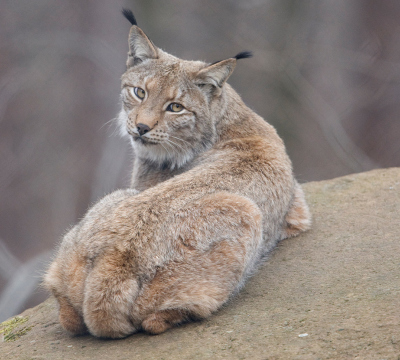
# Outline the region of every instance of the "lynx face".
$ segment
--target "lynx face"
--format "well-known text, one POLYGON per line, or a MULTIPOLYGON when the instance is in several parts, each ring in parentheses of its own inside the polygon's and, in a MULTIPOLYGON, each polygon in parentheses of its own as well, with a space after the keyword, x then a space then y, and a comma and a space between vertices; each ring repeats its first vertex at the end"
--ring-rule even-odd
POLYGON ((121 98, 122 108, 119 115, 119 121, 122 133, 130 136, 137 157, 152 163, 172 169, 181 167, 198 153, 203 152, 212 146, 217 140, 215 120, 223 110, 219 105, 224 95, 223 85, 234 69, 237 59, 249 56, 241 54, 234 57, 211 64, 198 61, 187 61, 179 59, 155 47, 140 28, 133 24, 129 37, 129 48, 127 64, 127 70, 122 77, 122 87, 121 98))
POLYGON ((136 66, 132 67, 123 75, 121 97, 122 108, 119 117, 122 133, 130 136, 131 142, 138 156, 157 164, 168 164, 170 168, 179 167, 186 163, 197 153, 211 146, 215 140, 215 126, 210 115, 210 99, 204 89, 196 83, 196 74, 207 65, 201 62, 183 61, 164 53, 158 50, 159 59, 148 59, 136 66))

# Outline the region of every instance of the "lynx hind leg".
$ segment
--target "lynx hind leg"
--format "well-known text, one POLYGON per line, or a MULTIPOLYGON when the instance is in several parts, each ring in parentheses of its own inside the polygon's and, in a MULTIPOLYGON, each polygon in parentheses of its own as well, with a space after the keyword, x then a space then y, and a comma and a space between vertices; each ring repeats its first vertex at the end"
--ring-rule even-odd
POLYGON ((91 334, 98 337, 109 338, 123 338, 137 331, 137 329, 131 321, 131 310, 134 301, 137 296, 139 289, 138 283, 134 277, 134 271, 129 267, 124 254, 116 252, 105 254, 101 259, 97 259, 97 263, 93 269, 88 275, 85 287, 85 292, 83 308, 84 320, 91 334))
MULTIPOLYGON (((201 234, 215 237, 207 250, 199 249, 198 243, 202 241, 198 237, 190 244, 181 244, 185 249, 185 257, 183 261, 169 263, 167 267, 158 272, 152 281, 137 300, 137 304, 146 315, 142 323, 143 330, 153 334, 161 333, 175 325, 189 320, 206 318, 221 307, 243 284, 248 274, 259 260, 260 249, 262 242, 262 217, 260 211, 251 201, 236 195, 215 194, 207 198, 194 215, 209 215, 191 218, 190 213, 186 220, 188 229, 195 229, 191 235, 201 237, 201 234), (216 232, 210 234, 205 229, 216 232)), ((185 237, 190 238, 190 234, 186 233, 185 237)))
POLYGON ((60 323, 63 327, 65 329, 75 335, 82 335, 87 333, 88 331, 82 317, 66 298, 62 297, 58 297, 57 300, 59 304, 59 319, 60 323))
MULTIPOLYGON (((185 264, 179 263, 170 264, 169 268, 159 273, 152 282, 145 295, 148 304, 152 302, 152 297, 157 298, 158 303, 145 318, 142 323, 143 330, 152 334, 159 334, 178 324, 195 319, 200 320, 208 317, 220 308, 242 284, 243 278, 243 272, 245 265, 241 256, 235 256, 244 248, 239 244, 230 243, 228 239, 218 244, 208 253, 189 259, 190 263, 185 264)), ((238 239, 240 241, 249 239, 238 239)))
POLYGON ((58 257, 51 265, 45 275, 43 285, 48 290, 51 292, 57 301, 59 306, 59 320, 61 325, 68 331, 75 335, 80 335, 88 332, 83 319, 81 308, 84 277, 84 269, 82 265, 79 261, 73 261, 67 266, 58 257))
POLYGON ((296 181, 293 200, 290 208, 286 215, 285 220, 285 227, 283 231, 282 239, 295 236, 304 231, 308 230, 311 225, 311 216, 305 198, 304 193, 300 185, 296 181))

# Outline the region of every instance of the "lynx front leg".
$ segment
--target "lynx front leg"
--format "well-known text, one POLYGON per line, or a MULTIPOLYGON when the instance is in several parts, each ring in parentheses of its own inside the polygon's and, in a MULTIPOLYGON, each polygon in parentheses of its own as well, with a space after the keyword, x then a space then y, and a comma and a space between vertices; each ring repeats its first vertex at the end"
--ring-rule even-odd
POLYGON ((123 338, 137 331, 137 329, 132 323, 130 319, 130 312, 138 292, 138 284, 134 277, 134 272, 127 261, 127 257, 120 253, 115 252, 103 256, 101 259, 97 259, 95 267, 89 275, 86 282, 83 308, 84 320, 91 334, 99 337, 112 338, 123 338))

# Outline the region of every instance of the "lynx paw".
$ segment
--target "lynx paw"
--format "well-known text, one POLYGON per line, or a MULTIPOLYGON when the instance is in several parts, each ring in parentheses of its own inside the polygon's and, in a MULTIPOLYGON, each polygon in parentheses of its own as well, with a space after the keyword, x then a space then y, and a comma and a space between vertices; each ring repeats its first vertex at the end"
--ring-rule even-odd
POLYGON ((154 313, 156 314, 152 314, 143 321, 142 326, 143 330, 149 333, 154 335, 162 333, 172 327, 172 325, 167 323, 158 313, 154 313))
POLYGON ((147 332, 151 334, 159 334, 164 332, 173 326, 188 320, 188 316, 184 310, 176 310, 172 309, 170 310, 166 310, 157 312, 149 315, 142 323, 142 329, 147 332))
POLYGON ((307 204, 305 200, 303 191, 300 185, 296 183, 296 187, 293 202, 291 207, 286 215, 285 219, 286 225, 282 238, 286 238, 295 236, 304 231, 308 230, 311 225, 311 216, 307 204))

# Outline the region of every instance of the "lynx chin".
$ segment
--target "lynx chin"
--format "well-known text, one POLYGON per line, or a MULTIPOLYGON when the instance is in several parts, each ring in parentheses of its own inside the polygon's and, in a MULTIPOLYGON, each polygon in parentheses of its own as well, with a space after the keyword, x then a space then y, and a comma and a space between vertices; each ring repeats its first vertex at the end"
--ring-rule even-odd
POLYGON ((44 278, 44 285, 55 297, 59 305, 59 321, 64 328, 74 334, 90 333, 97 337, 122 338, 141 330, 155 335, 183 322, 208 317, 243 287, 246 280, 255 271, 261 260, 280 240, 299 234, 310 227, 310 216, 302 189, 293 176, 292 167, 284 146, 275 129, 245 105, 239 96, 227 82, 239 59, 249 57, 248 51, 215 63, 181 60, 156 47, 138 26, 131 10, 123 10, 124 15, 131 23, 126 73, 122 74, 121 109, 118 117, 121 133, 129 137, 135 154, 131 185, 130 189, 116 191, 104 197, 88 211, 84 218, 66 234, 44 278))

